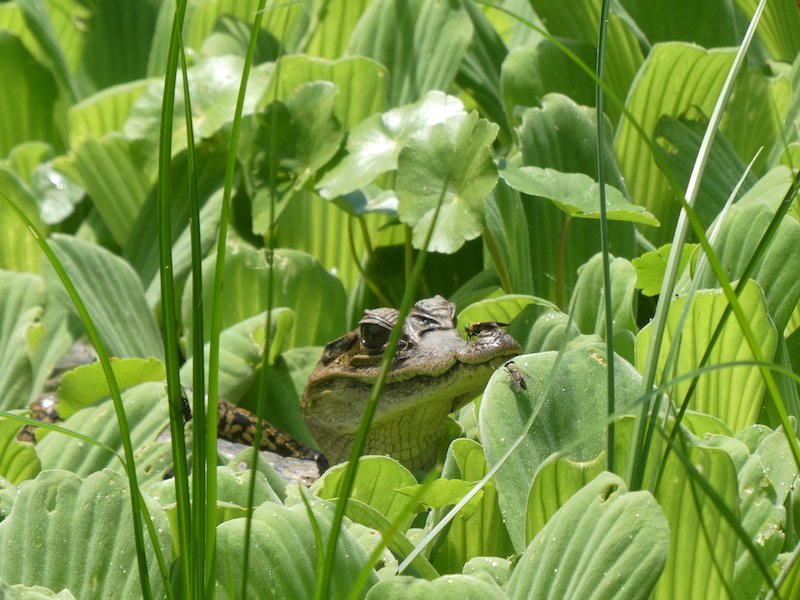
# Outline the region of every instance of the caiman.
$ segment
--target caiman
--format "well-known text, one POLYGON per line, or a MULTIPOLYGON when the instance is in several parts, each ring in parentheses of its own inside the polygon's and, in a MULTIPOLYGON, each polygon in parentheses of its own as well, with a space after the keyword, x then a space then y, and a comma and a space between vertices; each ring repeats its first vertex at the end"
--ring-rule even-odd
MULTIPOLYGON (((431 467, 445 431, 444 420, 447 415, 462 406, 481 392, 493 371, 521 351, 519 344, 495 322, 475 327, 467 340, 461 337, 456 328, 454 304, 439 295, 416 303, 405 319, 401 337, 368 436, 364 453, 390 455, 412 470, 423 470, 431 467)), ((389 307, 365 311, 358 328, 329 343, 311 375, 303 395, 302 408, 308 428, 331 465, 347 460, 392 330, 397 326, 398 311, 389 307)))

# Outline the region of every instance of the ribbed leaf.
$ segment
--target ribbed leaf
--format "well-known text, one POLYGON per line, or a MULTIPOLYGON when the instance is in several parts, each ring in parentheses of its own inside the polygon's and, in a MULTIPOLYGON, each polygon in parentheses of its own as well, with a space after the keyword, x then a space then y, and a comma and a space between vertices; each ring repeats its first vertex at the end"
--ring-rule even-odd
POLYGON ((54 127, 54 121, 58 91, 52 75, 48 70, 38 63, 16 36, 0 30, 0 78, 3 82, 0 92, 0 157, 5 157, 15 145, 28 140, 40 140, 59 145, 59 136, 54 127))
MULTIPOLYGON (((756 422, 764 395, 765 385, 758 368, 747 366, 718 368, 701 376, 689 406, 719 418, 735 433, 756 422)), ((722 291, 700 291, 695 295, 682 333, 683 337, 674 373, 661 373, 678 325, 681 313, 686 303, 686 297, 672 298, 666 329, 659 356, 657 381, 667 381, 697 368, 712 335, 728 302, 722 291)), ((749 325, 761 344, 761 351, 768 361, 775 353, 777 334, 766 311, 763 294, 757 285, 750 282, 739 297, 740 304, 749 318, 749 325)), ((707 364, 714 365, 736 361, 753 360, 753 355, 745 342, 741 327, 732 315, 728 320, 707 364)), ((648 325, 641 330, 636 341, 637 364, 641 367, 644 363, 652 327, 648 325)), ((691 382, 685 379, 674 386, 670 395, 676 404, 681 404, 691 382)))
MULTIPOLYGON (((467 561, 473 558, 483 556, 510 556, 514 550, 498 504, 497 493, 494 483, 490 482, 481 489, 481 493, 472 499, 475 504, 467 514, 468 504, 464 509, 465 513, 453 520, 433 561, 434 566, 441 573, 459 573, 467 561)), ((467 439, 455 439, 449 448, 441 478, 466 484, 468 489, 485 476, 488 469, 482 447, 476 441, 467 439)), ((434 513, 437 522, 448 510, 440 510, 434 513)), ((458 496, 452 504, 462 498, 458 496)))
POLYGON ((605 471, 572 496, 531 542, 513 572, 506 588, 511 599, 550 599, 573 598, 591 599, 614 598, 648 598, 667 560, 670 530, 664 515, 652 495, 646 491, 628 492, 623 481, 615 475, 605 471))
MULTIPOLYGON (((759 23, 757 35, 767 48, 774 59, 789 62, 795 59, 800 49, 800 14, 798 14, 797 5, 789 0, 775 0, 767 3, 759 23)), ((747 19, 751 18, 758 3, 758 0, 734 0, 734 4, 747 19)))
POLYGON ((47 229, 43 225, 39 216, 37 204, 28 187, 11 170, 0 167, 0 226, 3 233, 0 237, 0 268, 16 271, 38 272, 41 259, 37 243, 25 225, 7 204, 5 200, 7 198, 27 215, 38 228, 46 233, 47 229))
MULTIPOLYGON (((302 84, 314 81, 330 81, 338 87, 338 93, 334 101, 335 114, 341 119, 345 128, 350 129, 371 115, 386 109, 386 69, 375 61, 362 57, 348 57, 333 61, 306 55, 288 55, 280 58, 280 68, 270 80, 269 85, 262 101, 285 100, 302 84), (370 90, 369 94, 362 93, 365 90, 370 90)), ((339 3, 348 5, 352 3, 339 3)))
POLYGON ((576 493, 597 477, 604 469, 606 461, 605 453, 601 453, 594 460, 581 462, 573 461, 564 456, 552 455, 543 462, 532 482, 529 495, 525 521, 526 542, 530 543, 562 506, 576 493))
MULTIPOLYGON (((639 34, 625 14, 619 14, 613 5, 608 19, 605 62, 605 82, 616 97, 623 103, 631 84, 644 59, 643 51, 639 34)), ((567 38, 589 44, 593 49, 597 44, 598 29, 597 24, 600 17, 600 4, 592 0, 564 0, 560 2, 549 2, 545 0, 532 0, 531 4, 548 32, 562 41, 567 38)), ((607 114, 615 125, 621 114, 621 108, 608 98, 606 105, 607 114)), ((588 67, 593 69, 595 60, 593 54, 586 63, 588 67)), ((585 104, 593 106, 595 102, 593 97, 585 104)), ((552 77, 548 74, 543 77, 548 80, 552 77)), ((551 76, 560 77, 556 72, 551 76)), ((572 96, 576 101, 579 97, 572 96)))
POLYGON ((332 59, 337 58, 344 53, 354 28, 370 3, 369 0, 351 0, 327 3, 322 11, 321 17, 313 31, 313 36, 304 51, 319 57, 332 59))
MULTIPOLYGON (((704 172, 694 209, 704 226, 708 227, 719 213, 739 183, 747 167, 736 154, 730 143, 724 136, 718 134, 713 145, 704 172)), ((654 140, 660 147, 663 159, 669 166, 680 184, 685 187, 688 182, 705 130, 707 123, 684 118, 676 119, 665 115, 659 120, 654 133, 654 140)), ((740 195, 755 183, 756 179, 750 172, 744 181, 740 195)))
POLYGON ((478 577, 458 574, 459 575, 448 575, 429 581, 407 576, 399 576, 383 581, 370 590, 365 600, 426 600, 434 598, 438 600, 462 600, 466 598, 474 598, 500 600, 508 598, 504 591, 495 583, 487 578, 478 577))
POLYGON ((137 0, 93 0, 89 4, 91 8, 91 17, 88 23, 84 53, 76 75, 84 89, 93 91, 102 89, 117 84, 145 78, 147 69, 147 64, 158 11, 156 4, 137 0))
MULTIPOLYGON (((756 69, 749 69, 739 75, 734 93, 726 110, 726 121, 722 130, 742 160, 749 163, 763 147, 764 151, 754 164, 755 173, 763 172, 764 165, 773 166, 787 147, 786 130, 787 123, 792 122, 795 116, 789 112, 794 85, 787 75, 768 75, 756 69)), ((763 24, 763 17, 757 31, 761 31, 763 24)), ((768 1, 767 9, 774 4, 768 1)), ((792 6, 794 13, 800 12, 792 6)))
MULTIPOLYGON (((344 333, 345 295, 341 283, 323 269, 311 256, 292 250, 279 250, 274 254, 274 281, 272 306, 290 308, 296 314, 306 315, 302 327, 294 327, 287 335, 286 348, 316 345, 322 345, 344 333)), ((242 242, 230 248, 226 254, 225 292, 222 326, 227 327, 266 310, 268 284, 268 270, 264 253, 242 242)), ((188 349, 193 333, 191 329, 191 286, 187 285, 182 302, 182 313, 188 349)), ((203 261, 203 281, 206 299, 211 297, 215 256, 211 256, 203 261)), ((206 328, 210 327, 210 319, 206 318, 206 328)), ((209 336, 206 330, 205 339, 209 336)))
MULTIPOLYGON (((303 503, 287 508, 267 501, 253 513, 251 544, 248 563, 249 583, 247 598, 260 599, 266 595, 277 598, 308 598, 313 596, 315 585, 315 574, 318 569, 314 534, 303 503)), ((238 598, 243 567, 244 519, 236 519, 222 524, 218 527, 216 586, 218 596, 225 597, 230 593, 238 598)), ((345 597, 366 560, 366 553, 347 531, 339 532, 330 591, 331 597, 345 597)), ((317 502, 314 506, 314 514, 320 527, 323 541, 329 538, 332 513, 328 506, 317 502)), ((378 580, 373 571, 369 579, 369 585, 374 585, 378 580)))
POLYGON ((122 131, 130 108, 146 87, 148 81, 136 81, 105 89, 75 105, 70 108, 67 115, 69 125, 70 145, 74 149, 86 138, 100 139, 105 135, 113 131, 122 131))
MULTIPOLYGON (((615 346, 615 352, 630 361, 634 359, 633 348, 634 336, 638 329, 634 310, 636 305, 636 273, 631 263, 625 259, 610 257, 611 292, 613 332, 614 339, 620 343, 615 346)), ((605 290, 603 282, 602 256, 598 254, 581 267, 575 293, 573 316, 575 323, 582 333, 589 334, 594 333, 606 339, 605 306, 605 290)))
POLYGON ((676 40, 689 42, 707 48, 735 46, 740 42, 735 11, 730 0, 710 0, 701 4, 688 0, 659 0, 643 3, 632 0, 623 0, 621 3, 651 43, 676 40))
MULTIPOLYGON (((44 469, 61 469, 68 470, 83 476, 106 468, 122 472, 122 466, 118 459, 105 449, 60 433, 50 432, 41 439, 36 448, 44 469)), ((159 434, 167 427, 169 417, 166 402, 166 392, 164 382, 149 382, 124 390, 123 401, 128 422, 131 428, 131 441, 134 449, 138 449, 146 443, 155 441, 159 434)), ((65 428, 76 431, 101 442, 122 454, 122 442, 113 404, 110 399, 80 410, 61 424, 65 428)))
MULTIPOLYGON (((683 464, 673 455, 662 470, 660 487, 656 493, 656 497, 670 524, 669 558, 653 595, 656 600, 689 599, 729 598, 732 591, 735 559, 737 555, 737 538, 734 529, 723 519, 716 501, 708 496, 687 472, 683 464)), ((719 496, 727 509, 738 519, 739 515, 736 471, 728 454, 721 450, 691 444, 687 449, 690 462, 719 496)))
MULTIPOLYGON (((603 346, 595 342, 582 342, 563 354, 557 371, 552 373, 556 352, 517 356, 514 360, 516 367, 521 371, 526 383, 525 389, 515 386, 506 369, 498 369, 490 380, 482 399, 479 416, 480 432, 489 465, 494 465, 506 451, 510 443, 525 433, 524 427, 530 416, 535 414, 532 426, 522 443, 495 475, 500 504, 506 522, 516 521, 526 512, 530 484, 539 465, 554 452, 561 452, 577 460, 592 460, 603 449, 607 404, 605 381, 607 365, 603 346)), ((617 414, 623 414, 633 406, 638 397, 641 383, 639 374, 626 362, 619 358, 615 361, 617 414)), ((518 552, 525 547, 525 532, 523 527, 509 527, 509 533, 518 552)))
MULTIPOLYGON (((397 493, 398 488, 416 485, 416 479, 407 469, 391 458, 379 456, 367 456, 360 459, 356 478, 350 498, 358 500, 374 508, 392 522, 397 523, 399 532, 405 532, 415 514, 404 512, 404 506, 408 501, 408 496, 397 493)), ((311 486, 310 491, 327 500, 337 499, 339 485, 345 473, 346 463, 342 463, 331 468, 316 482, 311 486)))
POLYGON ((0 271, 0 410, 17 409, 26 408, 34 395, 32 353, 41 336, 40 320, 44 301, 44 292, 42 280, 37 276, 31 274, 0 271))
POLYGON ((390 106, 398 106, 415 101, 429 90, 448 90, 471 41, 473 29, 471 21, 460 3, 455 3, 444 0, 376 0, 367 8, 353 32, 348 49, 349 54, 365 56, 377 60, 389 70, 388 89, 390 106))
MULTIPOLYGON (((55 590, 66 588, 77 598, 101 598, 142 597, 137 567, 129 495, 125 477, 108 471, 98 472, 84 479, 65 471, 45 471, 33 480, 22 484, 10 514, 0 525, 0 577, 8 583, 39 584, 55 590)), ((148 506, 159 541, 168 561, 171 544, 165 514, 153 501, 148 506)), ((145 541, 151 584, 155 597, 162 597, 164 589, 147 535, 145 541)))
MULTIPOLYGON (((713 248, 731 281, 737 280, 750 260, 786 191, 782 184, 773 188, 776 177, 788 186, 788 172, 778 167, 764 178, 746 194, 738 204, 731 208, 723 222, 713 248)), ((800 278, 794 276, 792 269, 786 269, 787 260, 800 256, 800 224, 789 216, 780 223, 775 236, 752 276, 764 292, 769 313, 778 331, 782 332, 800 299, 800 278)), ((699 282, 702 287, 714 287, 718 285, 712 272, 709 268, 699 282)))
MULTIPOLYGON (((639 122, 647 136, 652 136, 662 115, 677 117, 689 109, 698 109, 709 116, 734 57, 731 50, 704 50, 698 47, 680 43, 665 43, 654 46, 631 89, 626 102, 632 118, 639 122)), ((622 117, 616 136, 614 147, 633 202, 646 207, 663 224, 659 230, 649 230, 645 232, 654 243, 663 243, 671 239, 680 205, 675 200, 655 162, 645 140, 641 139, 628 117, 622 117)))
MULTIPOLYGON (((84 302, 110 355, 118 357, 162 358, 163 348, 160 335, 154 318, 146 302, 140 281, 129 265, 123 260, 100 247, 75 238, 59 235, 51 239, 51 247, 64 265, 66 271, 84 302)), ((61 288, 61 284, 51 279, 47 286, 62 296, 66 294, 61 288)), ((62 302, 73 310, 71 302, 64 297, 62 302)))
POLYGON ((19 441, 16 438, 22 424, 12 419, 0 418, 0 477, 15 485, 36 476, 42 468, 34 446, 28 443, 19 441))
POLYGON ((74 154, 67 158, 56 161, 56 168, 75 180, 87 191, 95 207, 113 236, 116 243, 124 247, 141 208, 144 203, 150 184, 149 178, 136 158, 132 145, 119 133, 112 133, 100 139, 88 137, 74 150, 74 154))

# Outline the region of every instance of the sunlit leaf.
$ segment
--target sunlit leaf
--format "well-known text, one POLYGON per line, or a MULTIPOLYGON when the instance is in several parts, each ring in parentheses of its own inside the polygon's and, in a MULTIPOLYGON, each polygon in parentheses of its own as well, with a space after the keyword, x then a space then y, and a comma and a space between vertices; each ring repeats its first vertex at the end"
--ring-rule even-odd
MULTIPOLYGON (((551 169, 543 169, 536 167, 515 167, 501 162, 499 173, 507 184, 525 194, 549 199, 564 212, 573 217, 600 219, 600 192, 598 183, 582 173, 564 173, 551 169)), ((659 221, 644 208, 630 203, 619 190, 607 184, 606 190, 607 216, 609 220, 618 220, 657 226, 659 221)))
POLYGON ((335 167, 328 172, 317 185, 320 195, 327 199, 332 199, 358 189, 369 183, 380 174, 396 169, 400 153, 412 136, 457 115, 465 115, 463 104, 457 98, 434 91, 428 93, 418 102, 390 110, 380 115, 376 115, 364 121, 350 131, 347 144, 348 155, 335 167))
MULTIPOLYGON (((765 385, 759 369, 753 366, 739 366, 716 369, 701 375, 689 406, 717 417, 735 432, 755 423, 763 400, 765 385)), ((658 381, 667 382, 672 378, 688 373, 697 368, 713 333, 728 302, 721 290, 698 292, 694 297, 686 321, 683 325, 681 346, 674 372, 661 373, 672 344, 679 343, 674 337, 687 301, 686 297, 673 298, 670 304, 666 328, 658 359, 659 371, 658 381)), ((748 324, 761 344, 760 350, 767 360, 771 359, 776 349, 777 334, 766 310, 763 293, 755 283, 749 282, 739 297, 739 301, 749 320, 748 324)), ((717 365, 731 362, 753 360, 753 356, 735 317, 730 316, 706 364, 717 365)), ((643 365, 653 324, 648 324, 639 333, 636 340, 636 360, 638 365, 643 365)), ((672 387, 671 398, 680 406, 692 381, 685 379, 672 387)))
POLYGON ((441 209, 428 250, 452 254, 466 242, 480 235, 484 226, 484 200, 496 186, 497 176, 491 153, 491 145, 497 135, 498 127, 472 113, 454 117, 420 132, 411 139, 398 158, 396 190, 399 200, 398 213, 400 220, 413 228, 413 245, 418 248, 422 247, 438 203, 442 197, 441 209))
POLYGON ((622 117, 615 137, 614 148, 631 197, 635 203, 648 209, 662 224, 662 228, 645 231, 647 235, 655 244, 663 244, 671 239, 680 206, 655 161, 647 144, 633 125, 631 119, 638 121, 646 136, 652 136, 662 115, 678 116, 690 109, 701 111, 704 115, 710 115, 734 55, 731 49, 706 50, 698 46, 675 42, 654 45, 629 92, 625 103, 631 115, 622 117))

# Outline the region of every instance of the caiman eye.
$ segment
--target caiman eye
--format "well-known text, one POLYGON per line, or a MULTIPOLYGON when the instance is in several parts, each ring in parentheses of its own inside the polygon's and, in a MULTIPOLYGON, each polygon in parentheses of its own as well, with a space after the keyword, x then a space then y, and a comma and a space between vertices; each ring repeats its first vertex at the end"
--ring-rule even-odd
POLYGON ((387 343, 391 330, 379 324, 367 322, 368 323, 361 323, 359 327, 359 332, 362 345, 367 351, 379 351, 383 349, 387 343))

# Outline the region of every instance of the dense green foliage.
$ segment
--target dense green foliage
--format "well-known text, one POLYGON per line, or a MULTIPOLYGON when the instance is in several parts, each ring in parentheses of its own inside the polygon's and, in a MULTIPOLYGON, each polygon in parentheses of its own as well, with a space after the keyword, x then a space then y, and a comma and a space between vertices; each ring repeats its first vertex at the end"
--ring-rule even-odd
MULTIPOLYGON (((0 6, 0 562, 0 597, 20 598, 34 586, 47 598, 203 597, 241 597, 243 580, 251 598, 731 598, 800 598, 797 420, 800 416, 800 205, 795 197, 800 143, 800 11, 793 0, 769 0, 728 100, 717 107, 756 6, 756 0, 621 0, 612 6, 604 39, 604 110, 598 121, 595 69, 601 1, 305 0, 268 7, 254 32, 258 1, 191 0, 182 31, 188 95, 170 38, 178 2, 147 0, 17 0, 0 6), (525 386, 498 368, 482 396, 452 417, 437 470, 420 480, 388 456, 362 459, 345 509, 340 497, 347 465, 336 465, 310 487, 288 483, 252 451, 212 466, 194 495, 217 493, 188 534, 188 498, 170 475, 181 472, 173 446, 157 437, 176 417, 163 382, 197 388, 192 369, 219 352, 218 392, 313 445, 299 410, 302 390, 324 344, 352 328, 366 307, 399 305, 410 287, 416 298, 442 294, 457 304, 459 322, 503 321, 525 351, 515 359, 525 386), (57 390, 63 431, 41 431, 37 446, 15 440, 30 402, 43 393, 54 365, 78 341, 95 332, 112 363, 72 368, 57 390), (168 64, 179 70, 171 129, 162 108, 168 64), (347 516, 325 564, 337 503, 347 516), (61 285, 70 280, 94 326, 61 285), (158 238, 171 246, 172 266, 159 253, 158 238), (248 67, 240 120, 234 108, 248 67), (176 284, 173 299, 161 284, 166 275, 176 284), (207 306, 200 320, 194 282, 207 306), (608 372, 613 373, 614 404, 608 404, 608 372), (178 339, 180 372, 169 348, 178 339), (604 257, 613 283, 605 292, 604 257), (411 270, 425 256, 419 281, 411 270), (55 260, 41 258, 44 240, 55 260)), ((186 438, 202 465, 209 457, 189 425, 186 438)))

